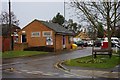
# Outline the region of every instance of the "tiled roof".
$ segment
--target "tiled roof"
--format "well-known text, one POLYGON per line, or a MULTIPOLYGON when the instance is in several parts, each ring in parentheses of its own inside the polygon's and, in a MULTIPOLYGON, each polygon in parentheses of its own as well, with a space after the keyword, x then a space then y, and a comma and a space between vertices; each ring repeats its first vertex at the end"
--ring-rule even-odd
POLYGON ((53 30, 58 34, 62 34, 67 35, 65 34, 70 35, 74 35, 74 33, 73 32, 68 30, 62 26, 56 23, 49 22, 45 21, 39 21, 42 23, 46 26, 53 30))

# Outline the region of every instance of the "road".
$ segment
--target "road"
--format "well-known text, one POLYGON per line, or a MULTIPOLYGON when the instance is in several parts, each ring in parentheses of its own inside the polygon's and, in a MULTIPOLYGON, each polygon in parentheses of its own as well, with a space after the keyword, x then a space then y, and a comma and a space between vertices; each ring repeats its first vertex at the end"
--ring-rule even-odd
POLYGON ((73 51, 63 54, 48 56, 43 57, 35 56, 31 57, 17 58, 10 60, 6 62, 3 59, 4 65, 3 63, 2 77, 5 78, 84 78, 84 77, 86 78, 87 76, 78 76, 73 74, 67 73, 63 71, 56 68, 55 67, 54 65, 58 62, 62 60, 72 59, 85 56, 90 55, 91 55, 91 48, 89 47, 82 50, 79 50, 73 51))

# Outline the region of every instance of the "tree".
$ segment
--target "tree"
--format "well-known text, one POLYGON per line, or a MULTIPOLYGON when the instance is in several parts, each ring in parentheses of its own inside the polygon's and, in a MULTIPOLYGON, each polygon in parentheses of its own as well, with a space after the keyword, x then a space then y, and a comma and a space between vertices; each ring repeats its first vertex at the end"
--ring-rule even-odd
POLYGON ((73 33, 78 33, 80 31, 81 25, 80 25, 75 22, 74 23, 72 19, 67 20, 69 21, 65 21, 65 23, 63 25, 65 28, 69 30, 75 32, 73 33))
POLYGON ((60 13, 56 13, 58 14, 54 17, 53 16, 52 22, 55 23, 59 23, 57 24, 62 25, 64 23, 65 19, 60 13))
POLYGON ((103 23, 99 23, 97 29, 98 30, 97 33, 97 37, 99 38, 103 38, 104 36, 104 30, 102 24, 103 23))
MULTIPOLYGON (((9 24, 9 13, 8 13, 5 11, 3 11, 0 16, 0 24, 9 24)), ((11 24, 14 25, 18 26, 19 24, 19 19, 18 21, 14 13, 12 11, 11 13, 11 24)))
POLYGON ((101 22, 103 26, 107 26, 107 30, 106 30, 107 32, 108 42, 109 46, 108 44, 109 47, 107 48, 111 49, 111 38, 115 31, 115 27, 120 19, 120 14, 119 10, 120 6, 120 1, 115 0, 113 3, 112 0, 107 1, 105 2, 104 0, 100 1, 102 0, 95 2, 78 2, 78 0, 74 0, 70 2, 70 6, 74 8, 75 10, 79 11, 78 15, 82 13, 84 16, 89 22, 93 27, 95 31, 99 29, 97 28, 100 21, 100 24, 101 22))

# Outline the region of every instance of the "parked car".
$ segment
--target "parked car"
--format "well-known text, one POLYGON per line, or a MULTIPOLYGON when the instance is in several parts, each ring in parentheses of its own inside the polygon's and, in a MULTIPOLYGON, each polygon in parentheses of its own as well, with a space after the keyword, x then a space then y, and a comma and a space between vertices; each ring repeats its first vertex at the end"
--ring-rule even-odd
MULTIPOLYGON (((115 47, 115 44, 119 44, 120 42, 120 40, 116 37, 111 37, 111 46, 114 47, 115 47)), ((106 38, 108 42, 108 38, 106 36, 106 38)), ((104 39, 105 39, 105 38, 104 37, 104 39)))
POLYGON ((84 41, 84 47, 87 47, 88 45, 88 41, 84 41))
POLYGON ((115 45, 115 44, 119 44, 120 42, 120 40, 116 37, 111 37, 111 43, 113 48, 115 45))
POLYGON ((88 46, 93 46, 93 40, 91 40, 87 42, 88 46))
POLYGON ((95 48, 96 47, 100 47, 102 42, 101 40, 96 40, 94 43, 95 48))
POLYGON ((78 41, 74 43, 79 47, 80 46, 84 46, 84 42, 82 41, 78 41))
POLYGON ((84 42, 84 47, 87 47, 88 46, 87 42, 84 42))

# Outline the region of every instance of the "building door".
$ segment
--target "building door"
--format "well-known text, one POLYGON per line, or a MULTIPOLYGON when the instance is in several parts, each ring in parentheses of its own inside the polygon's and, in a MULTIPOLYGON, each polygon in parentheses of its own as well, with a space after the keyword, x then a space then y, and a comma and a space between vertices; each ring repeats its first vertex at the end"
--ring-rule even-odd
POLYGON ((66 46, 65 45, 65 36, 63 34, 63 41, 62 39, 63 45, 63 50, 66 46))
POLYGON ((26 35, 24 34, 22 34, 22 43, 26 42, 26 35))

